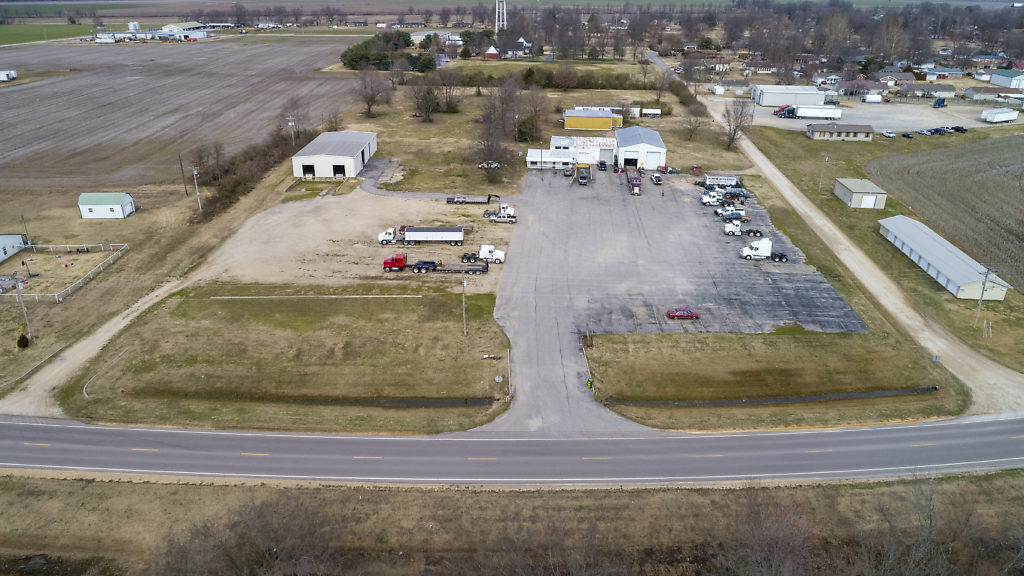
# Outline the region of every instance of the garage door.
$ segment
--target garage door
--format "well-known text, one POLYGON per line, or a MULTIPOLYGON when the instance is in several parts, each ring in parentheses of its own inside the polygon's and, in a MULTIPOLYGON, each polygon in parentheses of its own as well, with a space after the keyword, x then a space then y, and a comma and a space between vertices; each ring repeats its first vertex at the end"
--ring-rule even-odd
POLYGON ((661 162, 661 154, 658 152, 647 152, 646 159, 644 164, 645 168, 650 169, 655 169, 662 165, 661 162))
POLYGON ((623 166, 631 166, 635 167, 639 165, 639 153, 635 151, 625 151, 622 158, 623 166))
POLYGON ((866 195, 862 195, 861 203, 860 207, 863 208, 871 208, 871 209, 875 208, 876 195, 870 195, 864 194, 866 195))
POLYGON ((599 159, 604 161, 611 164, 614 160, 614 148, 601 148, 599 155, 599 159))

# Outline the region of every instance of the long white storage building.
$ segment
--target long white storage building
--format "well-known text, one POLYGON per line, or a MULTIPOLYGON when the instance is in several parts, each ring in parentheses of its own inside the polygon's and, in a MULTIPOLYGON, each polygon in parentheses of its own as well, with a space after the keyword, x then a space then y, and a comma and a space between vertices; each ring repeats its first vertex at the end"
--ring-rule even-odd
POLYGON ((986 268, 922 223, 902 215, 899 215, 879 220, 881 234, 957 298, 964 299, 978 299, 980 295, 985 300, 1004 300, 1007 291, 1011 286, 993 273, 989 273, 986 281, 986 268))
POLYGON ((784 105, 808 105, 819 106, 824 104, 826 93, 813 86, 779 85, 754 85, 751 96, 756 105, 776 107, 784 105))
POLYGON ((337 179, 357 176, 367 162, 377 150, 377 134, 372 132, 341 131, 322 133, 292 157, 294 177, 306 179, 337 179))
POLYGON ((91 219, 123 219, 136 211, 132 196, 127 193, 83 193, 79 195, 78 204, 82 218, 91 219))

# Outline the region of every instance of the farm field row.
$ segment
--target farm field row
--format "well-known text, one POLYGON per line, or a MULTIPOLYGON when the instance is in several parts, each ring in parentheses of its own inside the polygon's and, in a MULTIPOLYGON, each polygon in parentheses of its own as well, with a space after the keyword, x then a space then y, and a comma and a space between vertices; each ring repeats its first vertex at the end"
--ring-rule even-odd
MULTIPOLYGON (((961 224, 966 216, 975 221, 996 218, 1006 226, 1013 227, 1014 209, 1000 210, 999 195, 1016 194, 1016 175, 1011 171, 982 171, 987 175, 983 189, 993 191, 988 194, 971 193, 974 164, 998 163, 1020 138, 1021 127, 1009 126, 974 130, 966 134, 904 141, 826 143, 807 139, 803 134, 756 126, 750 133, 758 147, 879 265, 890 273, 912 300, 954 334, 996 360, 1016 370, 1024 370, 1024 302, 1019 292, 1010 291, 1005 301, 983 304, 978 330, 972 327, 978 303, 954 298, 880 235, 877 220, 897 214, 923 217, 926 223, 977 259, 993 256, 1001 261, 1014 257, 984 244, 992 238, 984 228, 971 232, 961 224), (832 179, 841 177, 864 178, 871 176, 890 193, 884 210, 852 210, 832 195, 832 179), (921 177, 920 166, 932 165, 945 178, 921 177), (992 322, 991 337, 980 329, 992 322), (817 190, 819 177, 824 181, 819 194, 817 190), (901 176, 917 173, 919 178, 901 176), (916 200, 929 197, 922 205, 916 200)), ((1008 279, 1015 276, 1013 264, 1001 275, 1008 279)), ((1019 206, 1019 199, 1006 198, 1019 206)))

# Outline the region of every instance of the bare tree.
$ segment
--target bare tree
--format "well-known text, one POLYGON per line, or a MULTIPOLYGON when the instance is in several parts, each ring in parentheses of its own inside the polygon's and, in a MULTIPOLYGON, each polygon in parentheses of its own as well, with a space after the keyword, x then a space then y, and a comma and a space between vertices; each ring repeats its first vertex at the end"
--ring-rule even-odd
POLYGON ((412 87, 412 96, 415 109, 421 115, 423 122, 432 122, 432 114, 440 109, 440 100, 438 96, 436 87, 423 76, 419 76, 412 87))
POLYGON ((684 121, 684 129, 686 132, 687 140, 692 140, 700 130, 709 124, 710 119, 706 108, 703 104, 698 102, 688 108, 689 114, 684 121))
POLYGON ((389 80, 393 89, 397 89, 397 86, 401 84, 405 81, 405 75, 410 69, 410 68, 407 58, 397 58, 392 64, 389 74, 389 80))
POLYGON ((641 72, 644 84, 646 84, 650 66, 652 62, 646 58, 641 58, 636 62, 640 67, 641 72))
POLYGON ((304 12, 301 6, 296 6, 291 9, 291 14, 295 23, 298 24, 301 20, 304 12))
POLYGON ((728 573, 773 576, 795 576, 814 573, 812 531, 807 514, 792 496, 777 490, 750 488, 742 493, 743 502, 739 508, 730 536, 723 539, 721 553, 718 559, 728 573))
POLYGON ((444 67, 433 73, 437 84, 440 97, 442 110, 448 113, 453 113, 457 112, 462 96, 462 75, 460 69, 449 67, 444 67))
POLYGON ((725 108, 724 121, 726 132, 726 150, 731 150, 735 143, 752 124, 754 113, 753 104, 751 100, 744 98, 736 98, 725 108))
POLYGON ((447 27, 452 15, 452 10, 448 6, 444 6, 439 9, 438 15, 439 21, 442 27, 447 27))
POLYGON ((374 117, 373 111, 373 107, 384 100, 390 93, 391 89, 389 83, 374 69, 368 66, 365 66, 360 69, 356 90, 365 107, 364 115, 369 118, 374 117))
POLYGON ((656 100, 660 101, 665 91, 669 89, 671 83, 674 79, 674 73, 668 69, 664 69, 659 73, 655 79, 656 100))
POLYGON ((421 10, 421 14, 423 17, 423 22, 429 25, 430 22, 433 17, 434 13, 432 9, 426 8, 421 10))
POLYGON ((554 75, 554 84, 559 88, 565 91, 575 88, 578 82, 578 75, 575 69, 567 62, 563 62, 559 66, 554 75))

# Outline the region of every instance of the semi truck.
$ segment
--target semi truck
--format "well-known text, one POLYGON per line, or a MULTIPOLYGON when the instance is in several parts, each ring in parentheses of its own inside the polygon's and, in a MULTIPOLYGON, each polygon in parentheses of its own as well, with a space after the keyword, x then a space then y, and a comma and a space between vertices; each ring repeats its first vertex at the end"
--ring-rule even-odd
POLYGON ((496 194, 488 194, 485 196, 478 196, 458 195, 446 198, 446 202, 449 204, 489 204, 492 200, 496 201, 500 201, 500 196, 496 194))
POLYGON ((506 214, 512 216, 516 216, 515 208, 511 206, 507 203, 500 203, 497 209, 487 209, 483 211, 483 216, 487 218, 494 215, 502 214, 506 214))
POLYGON ((625 168, 626 182, 631 195, 641 195, 641 189, 642 179, 638 171, 635 167, 629 166, 625 168))
POLYGON ((797 105, 783 111, 779 116, 786 118, 811 119, 820 119, 837 120, 841 119, 842 113, 842 109, 832 106, 797 105))
POLYGON ((753 242, 740 250, 740 256, 747 260, 759 260, 766 259, 771 257, 773 242, 768 238, 763 238, 753 242))
POLYGON ((408 258, 407 254, 402 253, 398 253, 384 260, 383 267, 383 272, 402 271, 408 268, 414 273, 440 272, 443 273, 464 273, 476 275, 487 273, 489 268, 488 263, 448 266, 444 265, 441 260, 419 260, 414 263, 408 258))
POLYGON ((479 252, 464 253, 462 256, 462 263, 475 263, 479 260, 490 263, 497 264, 501 264, 505 259, 505 252, 501 250, 497 250, 494 245, 481 245, 479 252))
POLYGON ((1014 121, 1018 118, 1019 112, 1016 110, 1009 108, 996 108, 992 109, 984 110, 981 115, 981 119, 989 123, 1010 122, 1014 121))
POLYGON ((751 237, 762 237, 763 233, 759 230, 751 228, 749 229, 743 229, 741 222, 733 220, 734 221, 727 222, 724 226, 724 232, 726 235, 735 236, 745 235, 751 237))
POLYGON ((390 228, 378 235, 378 240, 381 245, 387 245, 393 243, 401 242, 405 245, 411 246, 427 242, 446 242, 453 246, 463 246, 465 232, 464 227, 418 227, 402 226, 398 229, 390 228))

